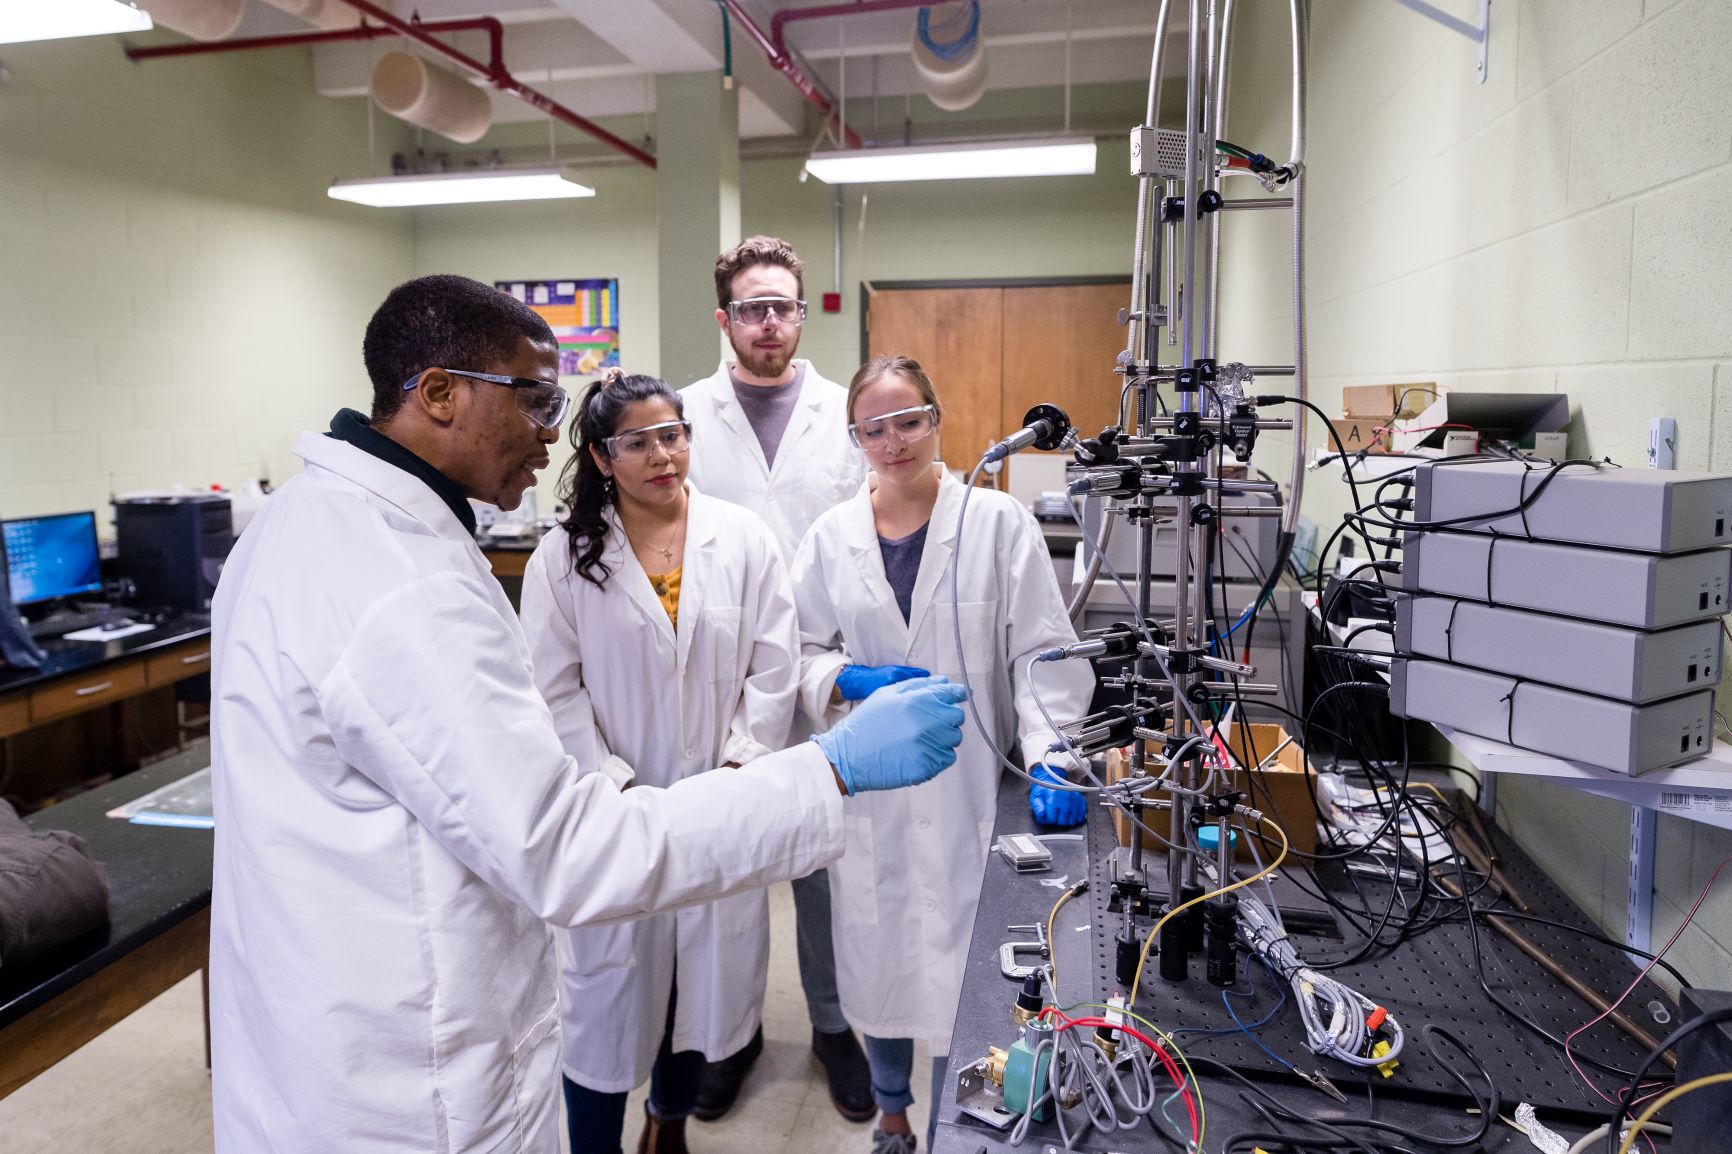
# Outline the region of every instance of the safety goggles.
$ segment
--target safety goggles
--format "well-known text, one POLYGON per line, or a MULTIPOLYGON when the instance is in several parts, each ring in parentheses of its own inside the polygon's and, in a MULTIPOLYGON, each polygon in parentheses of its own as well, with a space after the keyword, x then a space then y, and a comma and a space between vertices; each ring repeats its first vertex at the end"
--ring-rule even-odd
POLYGON ((931 435, 938 423, 935 405, 927 404, 895 411, 856 422, 848 426, 849 437, 857 447, 868 450, 880 448, 889 444, 891 437, 904 444, 918 443, 931 435))
POLYGON ((794 326, 803 325, 807 315, 807 302, 801 299, 771 296, 729 301, 727 309, 733 323, 744 325, 759 325, 774 317, 794 326))
MULTIPOLYGON (((569 392, 558 385, 535 379, 444 368, 448 374, 493 383, 517 390, 517 406, 532 422, 544 428, 556 429, 560 427, 570 408, 571 398, 569 392)), ((422 374, 418 373, 403 384, 404 392, 413 389, 418 384, 422 374)))
POLYGON ((691 424, 684 420, 676 420, 652 425, 616 434, 606 439, 607 452, 611 459, 636 463, 647 459, 658 445, 662 453, 669 457, 679 456, 689 451, 691 438, 691 424))

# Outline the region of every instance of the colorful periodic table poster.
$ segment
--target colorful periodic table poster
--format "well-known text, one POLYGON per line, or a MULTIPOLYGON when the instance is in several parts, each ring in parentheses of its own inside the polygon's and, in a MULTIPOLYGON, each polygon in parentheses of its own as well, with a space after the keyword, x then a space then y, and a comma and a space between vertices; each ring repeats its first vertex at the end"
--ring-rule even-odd
POLYGON ((594 374, 619 364, 619 296, 617 279, 589 279, 585 280, 497 281, 494 286, 527 304, 550 324, 559 343, 559 372, 562 376, 594 374))

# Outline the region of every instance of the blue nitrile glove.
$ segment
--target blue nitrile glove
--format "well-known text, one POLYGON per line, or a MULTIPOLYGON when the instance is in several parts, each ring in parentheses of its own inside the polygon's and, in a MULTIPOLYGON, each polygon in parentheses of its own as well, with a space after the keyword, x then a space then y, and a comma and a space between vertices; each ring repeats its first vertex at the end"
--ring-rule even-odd
MULTIPOLYGON (((1031 812, 1037 821, 1044 824, 1067 827, 1082 823, 1087 817, 1087 803, 1085 795, 1073 790, 1057 789, 1031 784, 1029 794, 1031 812)), ((1037 780, 1052 781, 1065 781, 1062 774, 1043 764, 1035 764, 1029 775, 1037 780)))
POLYGON ((843 699, 849 701, 862 701, 878 689, 907 680, 929 676, 928 670, 898 665, 870 666, 849 664, 844 666, 835 678, 835 686, 843 699))
POLYGON ((811 737, 834 766, 848 794, 898 788, 928 781, 956 760, 955 748, 961 743, 964 713, 959 704, 969 696, 966 687, 939 676, 903 680, 874 694, 828 731, 811 737))

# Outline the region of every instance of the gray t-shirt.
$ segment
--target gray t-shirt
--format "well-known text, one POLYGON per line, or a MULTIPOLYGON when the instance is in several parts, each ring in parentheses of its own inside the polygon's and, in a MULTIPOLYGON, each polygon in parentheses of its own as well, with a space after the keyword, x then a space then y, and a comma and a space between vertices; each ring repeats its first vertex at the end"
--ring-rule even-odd
POLYGON ((783 385, 761 386, 744 383, 730 372, 730 378, 735 395, 757 436, 767 464, 772 466, 781 440, 800 395, 805 368, 804 364, 796 366, 794 377, 783 385))
POLYGON ((910 620, 912 595, 916 582, 929 523, 901 539, 891 540, 880 535, 878 539, 886 576, 906 623, 910 620))

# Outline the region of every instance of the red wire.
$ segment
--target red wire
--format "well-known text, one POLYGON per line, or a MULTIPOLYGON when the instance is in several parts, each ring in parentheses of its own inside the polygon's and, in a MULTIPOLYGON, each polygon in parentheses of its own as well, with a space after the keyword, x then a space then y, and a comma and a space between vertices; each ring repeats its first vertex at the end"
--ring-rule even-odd
POLYGON ((1620 996, 1604 1011, 1566 1036, 1564 1048, 1565 1053, 1577 1073, 1596 1095, 1610 1105, 1618 1105, 1616 1101, 1601 1090, 1586 1073, 1573 1055, 1571 1044, 1578 1035, 1598 1024, 1623 1003, 1676 942, 1693 919, 1720 873, 1732 859, 1728 856, 1718 864, 1677 929, 1665 945, 1642 969, 1620 996))
POLYGON ((1175 1062, 1161 1046, 1129 1025, 1110 1022, 1106 1019, 1097 1017, 1071 1019, 1054 1007, 1048 1007, 1042 1012, 1059 1019, 1058 1032, 1079 1027, 1105 1027, 1119 1030, 1135 1038, 1151 1050, 1160 1060, 1179 1092, 1187 1110, 1192 1129, 1192 1147, 1200 1147, 1200 1125, 1197 1111, 1184 1077, 1175 1062))

